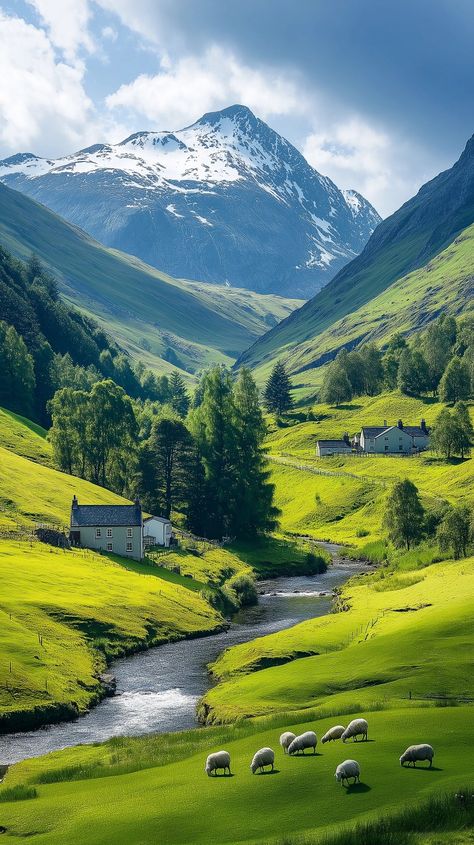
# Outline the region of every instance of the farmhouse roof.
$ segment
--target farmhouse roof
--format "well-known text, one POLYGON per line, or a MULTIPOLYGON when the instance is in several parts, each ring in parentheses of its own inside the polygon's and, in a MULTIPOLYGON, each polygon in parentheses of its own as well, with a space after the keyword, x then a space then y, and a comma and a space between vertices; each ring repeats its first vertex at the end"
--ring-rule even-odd
POLYGON ((159 516, 154 516, 154 515, 144 519, 144 524, 148 523, 149 521, 154 520, 163 524, 170 524, 170 520, 166 518, 159 516))
POLYGON ((399 432, 403 432, 412 437, 424 437, 428 434, 427 430, 423 430, 420 426, 403 426, 403 428, 393 425, 389 426, 373 427, 362 427, 362 432, 364 433, 364 437, 373 438, 377 437, 391 430, 398 428, 399 432))
POLYGON ((317 441, 317 444, 329 447, 338 447, 351 448, 349 444, 345 440, 341 439, 323 439, 317 441))
POLYGON ((73 504, 71 510, 71 527, 123 527, 142 526, 142 514, 141 505, 138 503, 127 505, 80 505, 73 498, 73 504))

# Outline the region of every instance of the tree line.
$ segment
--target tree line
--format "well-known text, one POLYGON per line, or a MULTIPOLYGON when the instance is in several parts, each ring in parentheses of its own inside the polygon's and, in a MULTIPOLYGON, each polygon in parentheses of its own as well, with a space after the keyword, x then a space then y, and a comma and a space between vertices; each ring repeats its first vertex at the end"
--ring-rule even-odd
POLYGON ((201 536, 220 539, 224 536, 247 537, 276 528, 278 511, 273 502, 274 488, 269 479, 264 450, 265 423, 260 405, 258 390, 249 370, 243 368, 235 380, 225 368, 215 366, 201 377, 191 400, 178 373, 168 381, 177 388, 172 394, 175 401, 168 404, 144 403, 135 401, 110 379, 95 383, 90 390, 77 390, 71 387, 61 388, 49 403, 52 424, 50 436, 56 462, 60 468, 131 497, 139 495, 146 510, 166 516, 181 514, 187 528, 201 536))
POLYGON ((384 523, 389 538, 396 547, 403 547, 409 550, 426 538, 437 542, 441 551, 448 553, 455 559, 466 557, 472 549, 474 542, 474 513, 468 505, 450 505, 443 503, 437 509, 425 510, 417 487, 412 481, 406 479, 395 484, 390 492, 385 510, 384 523))
POLYGON ((351 351, 343 348, 327 368, 321 391, 321 400, 329 404, 339 405, 361 395, 373 396, 385 390, 400 389, 403 394, 417 396, 428 394, 439 397, 443 402, 452 403, 468 399, 474 391, 474 318, 470 317, 458 320, 451 316, 441 315, 424 332, 417 335, 410 342, 401 334, 394 335, 383 352, 375 343, 367 343, 351 351))

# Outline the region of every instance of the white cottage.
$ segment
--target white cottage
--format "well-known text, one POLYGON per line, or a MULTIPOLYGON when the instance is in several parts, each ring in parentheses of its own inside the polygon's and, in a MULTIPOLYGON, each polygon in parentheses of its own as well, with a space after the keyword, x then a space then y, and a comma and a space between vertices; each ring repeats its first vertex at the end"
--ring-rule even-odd
POLYGON ((424 420, 422 420, 420 426, 404 426, 402 420, 399 420, 396 426, 388 426, 386 420, 383 427, 362 427, 359 442, 360 449, 366 453, 383 454, 412 454, 427 449, 429 445, 429 433, 424 420))
POLYGON ((172 524, 170 520, 163 517, 156 516, 152 516, 143 520, 143 537, 145 547, 157 545, 166 547, 170 546, 172 535, 172 524))
POLYGON ((332 440, 328 439, 324 440, 318 440, 316 443, 316 453, 317 457, 321 457, 342 454, 351 454, 352 448, 348 436, 347 438, 338 440, 336 439, 332 440))

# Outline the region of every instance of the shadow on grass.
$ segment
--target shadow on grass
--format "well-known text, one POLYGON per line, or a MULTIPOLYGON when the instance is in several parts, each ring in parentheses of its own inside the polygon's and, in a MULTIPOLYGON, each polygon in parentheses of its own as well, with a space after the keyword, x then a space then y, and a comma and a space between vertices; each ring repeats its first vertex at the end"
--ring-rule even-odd
POLYGON ((430 767, 421 765, 417 766, 408 766, 408 765, 403 767, 404 769, 412 771, 429 772, 440 772, 444 770, 440 767, 434 766, 430 767))
POLYGON ((269 770, 259 771, 255 773, 260 776, 275 775, 280 773, 280 770, 274 768, 273 770, 269 770))
POLYGON ((231 778, 235 777, 235 773, 224 773, 220 774, 215 774, 209 775, 210 779, 214 779, 231 778))
POLYGON ((308 754, 300 753, 302 754, 297 754, 287 755, 292 759, 300 760, 303 759, 312 759, 316 757, 320 757, 323 756, 320 752, 316 752, 315 754, 312 753, 308 754))
POLYGON ((346 794, 360 794, 365 793, 371 790, 371 788, 368 784, 361 782, 363 783, 359 783, 351 784, 346 787, 345 786, 346 794))

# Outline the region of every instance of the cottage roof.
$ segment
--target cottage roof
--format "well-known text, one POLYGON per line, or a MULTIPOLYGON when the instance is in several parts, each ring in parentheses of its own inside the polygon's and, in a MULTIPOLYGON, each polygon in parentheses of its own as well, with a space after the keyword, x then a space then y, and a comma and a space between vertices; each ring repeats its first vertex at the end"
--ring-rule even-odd
POLYGON ((345 440, 341 439, 330 439, 324 440, 318 440, 316 444, 328 447, 351 448, 350 444, 348 444, 345 440))
POLYGON ((373 438, 378 437, 393 429, 397 429, 401 432, 403 432, 409 436, 414 437, 425 437, 428 432, 419 426, 404 426, 401 428, 395 425, 390 426, 372 427, 361 427, 365 438, 373 438))
POLYGON ((160 523, 165 524, 170 524, 170 520, 166 518, 159 516, 155 516, 153 515, 144 519, 144 525, 145 525, 152 520, 154 520, 160 523))
POLYGON ((123 527, 142 526, 142 512, 140 504, 120 505, 84 505, 74 504, 71 510, 71 527, 123 527))

